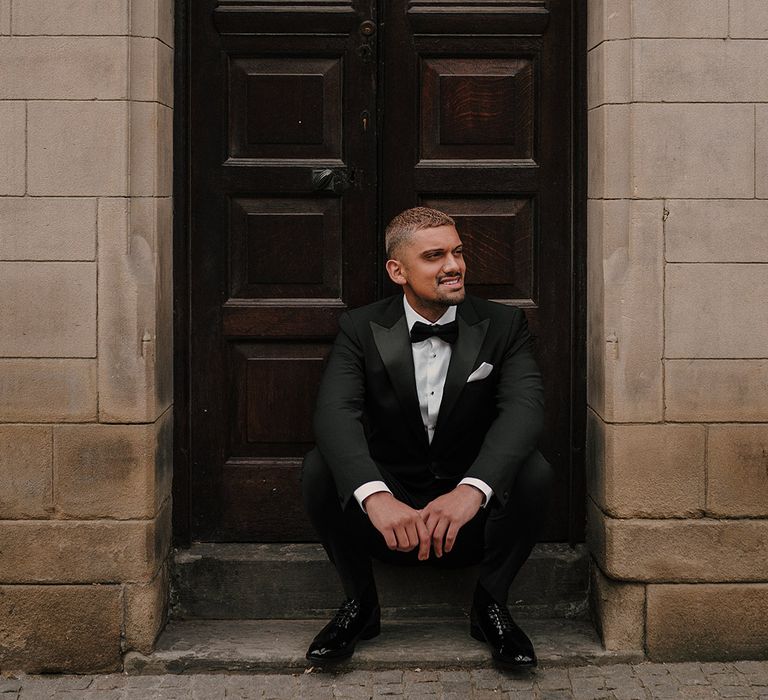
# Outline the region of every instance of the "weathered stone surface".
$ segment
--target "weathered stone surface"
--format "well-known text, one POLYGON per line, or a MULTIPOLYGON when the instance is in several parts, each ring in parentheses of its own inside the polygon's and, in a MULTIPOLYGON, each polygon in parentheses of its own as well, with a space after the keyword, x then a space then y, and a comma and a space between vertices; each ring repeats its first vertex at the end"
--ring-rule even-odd
POLYGON ((672 421, 706 421, 721 422, 740 421, 755 422, 768 421, 768 360, 747 359, 679 360, 672 359, 665 361, 666 419, 672 421))
POLYGON ((127 96, 127 59, 126 40, 113 37, 12 37, 0 39, 0 63, 4 66, 0 76, 0 97, 6 99, 58 99, 67 100, 90 99, 121 99, 127 96))
POLYGON ((768 659, 768 584, 748 584, 649 585, 647 593, 647 645, 650 658, 656 660, 689 660, 768 659))
POLYGON ((686 2, 669 2, 669 0, 632 0, 632 36, 637 37, 710 37, 725 38, 728 34, 728 0, 686 0, 686 2))
POLYGON ((154 579, 149 584, 126 584, 125 589, 125 642, 127 650, 134 650, 146 654, 151 653, 156 639, 166 621, 169 590, 169 569, 167 561, 161 567, 154 579))
POLYGON ((632 196, 630 159, 631 145, 631 107, 627 105, 604 105, 588 111, 588 147, 589 153, 588 176, 588 193, 590 198, 627 198, 632 196))
POLYGON ((168 202, 147 198, 129 200, 117 199, 101 200, 99 208, 99 362, 100 422, 153 422, 169 404, 172 364, 171 360, 172 346, 158 350, 157 301, 162 300, 163 342, 167 344, 172 332, 168 326, 172 299, 168 290, 170 270, 163 271, 159 291, 156 249, 162 250, 165 262, 168 255, 169 215, 168 202), (157 352, 162 356, 164 384, 158 387, 155 380, 157 352), (155 237, 162 224, 162 241, 155 237), (163 404, 158 401, 158 392, 162 389, 163 404))
POLYGON ((768 424, 751 425, 713 425, 709 427, 708 448, 707 511, 716 516, 768 516, 768 424))
POLYGON ((768 105, 755 105, 756 133, 756 160, 755 175, 756 179, 755 188, 755 196, 762 198, 768 198, 768 105))
POLYGON ((37 101, 29 103, 28 133, 29 143, 28 165, 29 173, 29 193, 37 195, 121 196, 127 194, 127 105, 121 102, 37 101))
POLYGON ((57 426, 54 431, 55 504, 59 517, 84 518, 111 518, 124 519, 153 517, 169 493, 169 470, 167 458, 156 460, 163 452, 158 444, 158 433, 163 431, 162 423, 171 420, 171 412, 167 411, 157 424, 123 425, 85 425, 57 426))
POLYGON ((0 102, 0 132, 4 135, 0 142, 0 195, 24 195, 26 186, 26 105, 21 102, 0 102))
POLYGON ((768 546, 768 520, 717 520, 713 519, 665 520, 616 519, 606 516, 595 506, 591 506, 589 516, 589 538, 590 548, 600 567, 609 577, 617 580, 655 582, 727 582, 768 580, 768 558, 764 555, 768 546))
POLYGON ((172 108, 173 102, 173 49, 159 40, 152 38, 136 37, 131 39, 130 46, 131 56, 130 60, 131 72, 130 80, 132 100, 149 101, 157 101, 172 108))
POLYGON ((61 0, 57 2, 46 0, 14 0, 13 15, 13 34, 18 35, 122 35, 127 34, 128 0, 61 0))
POLYGON ((170 47, 174 47, 174 0, 131 0, 131 34, 135 36, 152 37, 158 38, 170 47))
POLYGON ((0 35, 6 35, 10 34, 11 28, 11 0, 0 0, 0 35))
MULTIPOLYGON (((754 106, 746 104, 634 104, 632 108, 632 192, 635 197, 651 198, 658 197, 683 198, 752 197, 754 192, 754 106), (717 171, 718 177, 710 176, 717 171)), ((609 140, 611 148, 616 147, 614 158, 627 161, 627 152, 621 150, 621 142, 614 143, 609 140)))
POLYGON ((153 578, 170 542, 169 508, 165 508, 157 519, 141 521, 5 521, 0 529, 0 583, 92 583, 147 582, 153 578))
POLYGON ((90 262, 0 262, 0 296, 3 300, 0 310, 0 355, 11 357, 94 357, 96 353, 96 265, 90 262))
POLYGON ((632 84, 630 59, 631 55, 631 41, 605 41, 588 53, 588 107, 592 108, 609 103, 626 103, 630 101, 632 84))
POLYGON ((668 200, 665 205, 669 213, 665 226, 666 258, 667 262, 768 262, 768 228, 765 224, 768 219, 768 201, 756 200, 668 200))
POLYGON ((662 424, 648 425, 633 425, 605 424, 591 410, 588 414, 588 468, 590 492, 603 510, 614 517, 629 518, 634 517, 655 518, 690 516, 700 515, 704 511, 705 489, 705 452, 706 430, 703 426, 662 424))
MULTIPOLYGON (((632 93, 636 101, 681 102, 746 102, 762 100, 768 91, 768 76, 761 68, 768 60, 768 46, 766 42, 707 39, 700 40, 684 39, 638 39, 632 41, 632 93)), ((664 3, 676 15, 683 4, 672 4, 664 3)), ((645 3, 635 3, 639 7, 645 3)))
POLYGON ((768 38, 768 5, 762 0, 740 0, 731 3, 730 12, 730 36, 736 38, 751 38, 764 39, 768 38))
POLYGON ((130 148, 130 193, 134 196, 153 196, 166 197, 171 195, 172 187, 172 110, 165 106, 157 103, 141 102, 131 102, 130 148))
POLYGON ((95 420, 97 411, 97 375, 96 360, 82 359, 0 359, 0 420, 8 422, 77 422, 95 420))
POLYGON ((588 333, 589 341, 588 364, 588 402, 605 420, 618 422, 631 421, 660 421, 663 409, 662 367, 663 343, 662 295, 663 263, 663 202, 618 200, 599 203, 591 202, 589 207, 588 266, 588 333))
POLYGON ((156 412, 165 411, 173 402, 174 351, 173 306, 173 215, 171 198, 158 198, 153 200, 155 221, 155 244, 157 264, 155 333, 156 337, 154 387, 156 412))
POLYGON ((628 38, 631 34, 631 13, 630 0, 588 0, 587 16, 588 20, 588 47, 591 48, 605 40, 628 38))
POLYGON ((120 629, 122 613, 119 586, 90 586, 0 586, 0 657, 0 666, 4 669, 18 669, 33 673, 49 672, 104 672, 117 670, 120 666, 120 629))
POLYGON ((71 199, 63 198, 40 198, 15 197, 0 199, 0 260, 95 260, 96 221, 96 201, 82 198, 71 199))
POLYGON ((607 650, 633 649, 642 650, 644 646, 645 632, 645 585, 613 581, 605 576, 593 562, 591 569, 591 583, 590 592, 598 626, 604 646, 607 650))
POLYGON ((666 356, 670 358, 680 357, 695 358, 765 358, 768 345, 768 304, 752 303, 756 300, 768 298, 768 265, 716 264, 699 265, 691 264, 669 264, 666 269, 665 284, 665 300, 666 356))
POLYGON ((2 477, 2 488, 0 488, 0 519, 31 518, 41 518, 48 517, 52 510, 52 429, 48 426, 14 425, 0 425, 0 473, 2 477))

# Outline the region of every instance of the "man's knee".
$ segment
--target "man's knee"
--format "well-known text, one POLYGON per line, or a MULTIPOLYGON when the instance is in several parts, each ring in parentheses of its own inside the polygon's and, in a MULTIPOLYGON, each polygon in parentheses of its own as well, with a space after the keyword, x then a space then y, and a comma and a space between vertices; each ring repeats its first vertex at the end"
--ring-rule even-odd
POLYGON ((305 456, 302 466, 301 478, 303 499, 307 510, 311 513, 312 509, 325 506, 330 498, 335 504, 337 501, 335 483, 331 472, 325 460, 316 447, 305 456))

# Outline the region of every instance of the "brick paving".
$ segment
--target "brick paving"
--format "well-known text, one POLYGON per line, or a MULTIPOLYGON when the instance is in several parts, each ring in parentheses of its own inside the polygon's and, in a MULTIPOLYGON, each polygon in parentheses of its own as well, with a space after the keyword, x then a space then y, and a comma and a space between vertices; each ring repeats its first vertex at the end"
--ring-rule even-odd
POLYGON ((490 669, 428 671, 419 669, 378 671, 314 672, 299 674, 206 674, 138 676, 115 674, 93 676, 0 674, 0 700, 41 700, 51 698, 63 700, 255 700, 305 699, 310 700, 392 700, 400 697, 410 700, 626 700, 740 698, 768 699, 768 661, 741 661, 730 663, 650 663, 541 668, 534 672, 514 675, 490 669))

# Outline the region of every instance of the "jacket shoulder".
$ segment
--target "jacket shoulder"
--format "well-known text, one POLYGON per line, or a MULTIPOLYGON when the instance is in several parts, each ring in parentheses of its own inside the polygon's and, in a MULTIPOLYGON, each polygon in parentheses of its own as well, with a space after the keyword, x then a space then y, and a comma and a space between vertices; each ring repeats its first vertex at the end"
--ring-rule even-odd
POLYGON ((473 296, 467 294, 467 299, 473 306, 478 315, 482 318, 489 318, 493 321, 497 321, 508 324, 516 320, 525 315, 521 307, 510 305, 488 300, 473 296))

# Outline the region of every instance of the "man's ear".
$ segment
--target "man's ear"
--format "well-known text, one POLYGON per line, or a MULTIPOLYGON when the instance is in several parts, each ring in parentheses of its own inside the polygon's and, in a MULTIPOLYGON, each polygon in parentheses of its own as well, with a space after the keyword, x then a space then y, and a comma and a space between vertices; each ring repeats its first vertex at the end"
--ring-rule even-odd
POLYGON ((386 270, 391 280, 396 284, 400 286, 403 286, 408 282, 404 273, 402 264, 398 260, 390 259, 386 263, 386 270))

